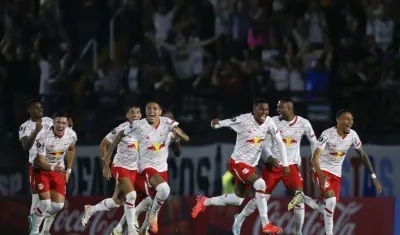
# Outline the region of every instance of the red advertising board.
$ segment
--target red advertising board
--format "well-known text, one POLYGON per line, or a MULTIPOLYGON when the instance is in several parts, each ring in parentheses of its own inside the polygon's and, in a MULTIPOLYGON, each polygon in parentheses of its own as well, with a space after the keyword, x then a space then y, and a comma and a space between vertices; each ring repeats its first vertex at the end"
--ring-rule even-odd
MULTIPOLYGON (((210 207, 195 219, 190 218, 190 214, 195 202, 195 197, 172 197, 165 204, 159 218, 160 230, 158 234, 165 235, 230 235, 234 214, 239 213, 242 207, 210 207)), ((393 222, 395 198, 343 198, 336 207, 335 214, 335 227, 334 234, 341 235, 355 235, 376 234, 389 235, 393 234, 393 222)), ((104 198, 101 197, 70 197, 64 208, 58 215, 52 227, 52 234, 75 235, 108 235, 113 226, 118 222, 122 213, 122 208, 106 212, 98 213, 92 217, 88 227, 81 226, 80 221, 84 204, 95 204, 104 198)), ((0 198, 1 203, 0 222, 1 234, 26 234, 29 198, 0 198)), ((284 228, 283 234, 292 234, 294 227, 293 212, 287 212, 287 204, 290 198, 278 198, 269 201, 269 216, 271 221, 284 228)), ((324 235, 325 233, 322 215, 315 211, 307 210, 302 234, 313 235, 324 235)), ((242 234, 251 235, 260 235, 260 222, 256 212, 243 223, 242 234)))

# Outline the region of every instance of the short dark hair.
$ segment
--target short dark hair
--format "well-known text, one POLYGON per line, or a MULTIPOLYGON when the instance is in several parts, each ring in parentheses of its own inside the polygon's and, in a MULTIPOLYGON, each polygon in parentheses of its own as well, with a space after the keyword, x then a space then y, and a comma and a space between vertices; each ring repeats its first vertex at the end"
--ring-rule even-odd
POLYGON ((338 119, 342 114, 347 113, 351 113, 351 111, 347 109, 340 109, 340 110, 336 112, 336 119, 338 119))
POLYGON ((145 106, 146 108, 148 104, 152 103, 156 103, 160 108, 161 109, 162 108, 160 102, 154 100, 150 100, 146 102, 145 106))
POLYGON ((125 110, 126 112, 124 113, 128 113, 132 108, 139 108, 137 109, 141 110, 140 106, 135 104, 135 105, 126 106, 125 110))
POLYGON ((69 117, 66 111, 58 111, 53 114, 53 119, 59 118, 60 117, 65 118, 63 117, 67 118, 69 117))
POLYGON ((294 103, 293 99, 292 99, 288 97, 284 97, 279 100, 281 102, 294 103))
POLYGON ((33 104, 37 103, 41 103, 39 99, 31 99, 27 101, 27 108, 28 108, 33 104))
POLYGON ((268 102, 263 98, 258 98, 256 99, 255 99, 253 103, 253 107, 258 106, 260 104, 268 104, 268 102))

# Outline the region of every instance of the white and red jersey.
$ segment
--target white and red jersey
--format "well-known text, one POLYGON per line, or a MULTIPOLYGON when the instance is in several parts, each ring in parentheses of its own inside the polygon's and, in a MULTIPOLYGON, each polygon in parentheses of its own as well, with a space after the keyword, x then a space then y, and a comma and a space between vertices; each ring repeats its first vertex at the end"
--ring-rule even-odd
POLYGON ((362 145, 358 135, 354 130, 350 130, 350 133, 346 135, 341 137, 337 132, 337 128, 335 126, 324 131, 321 135, 317 142, 317 146, 315 147, 322 149, 322 152, 319 161, 321 169, 337 176, 341 178, 342 170, 342 165, 348 150, 352 147, 352 148, 359 149, 362 145))
MULTIPOLYGON (((137 170, 138 152, 138 141, 136 137, 132 135, 125 135, 121 140, 117 147, 117 151, 114 157, 113 161, 113 165, 117 167, 121 167, 125 168, 129 170, 137 170)), ((132 123, 128 122, 124 122, 107 134, 105 138, 111 143, 119 133, 127 128, 132 123)))
MULTIPOLYGON (((29 119, 20 126, 19 131, 19 138, 20 140, 25 137, 29 137, 36 128, 36 122, 35 122, 30 119, 29 119)), ((37 155, 37 151, 36 142, 38 134, 36 138, 34 143, 29 151, 29 162, 32 164, 37 155)), ((42 117, 42 127, 43 125, 41 132, 45 131, 43 130, 48 130, 52 125, 53 127, 53 121, 51 118, 47 117, 42 117)))
MULTIPOLYGON (((264 141, 267 137, 268 134, 277 141, 281 151, 281 154, 285 159, 287 154, 285 149, 279 132, 274 122, 271 117, 267 117, 264 123, 260 124, 256 121, 251 113, 247 113, 234 118, 225 120, 219 121, 219 125, 215 126, 215 128, 224 127, 229 127, 237 133, 236 143, 231 158, 236 162, 241 162, 246 164, 250 166, 256 166, 260 158, 262 150, 262 145, 264 141)), ((287 167, 287 162, 285 162, 285 163, 287 167)))
POLYGON ((159 172, 163 172, 168 170, 168 166, 167 162, 169 145, 172 139, 172 132, 173 128, 179 124, 179 123, 166 117, 160 117, 160 123, 155 127, 151 126, 146 119, 143 119, 135 121, 126 128, 124 132, 125 136, 133 136, 137 138, 139 142, 139 159, 138 164, 140 173, 147 168, 153 168, 159 172))
MULTIPOLYGON (((289 165, 296 164, 301 165, 300 148, 300 144, 303 136, 307 137, 310 143, 311 147, 311 154, 312 154, 317 142, 313 128, 308 120, 300 116, 295 116, 294 120, 290 121, 290 122, 283 119, 278 116, 274 116, 272 119, 276 125, 281 135, 283 143, 284 143, 287 151, 288 163, 289 165)), ((267 143, 271 148, 272 156, 281 162, 282 162, 281 158, 279 154, 279 149, 277 144, 269 138, 267 143)))
POLYGON ((66 153, 71 145, 75 144, 77 140, 77 136, 74 130, 70 128, 66 128, 64 134, 60 136, 55 135, 52 127, 48 129, 39 133, 37 137, 36 143, 37 151, 37 155, 45 157, 45 162, 51 165, 55 165, 59 163, 61 166, 65 166, 64 163, 64 158, 66 153))

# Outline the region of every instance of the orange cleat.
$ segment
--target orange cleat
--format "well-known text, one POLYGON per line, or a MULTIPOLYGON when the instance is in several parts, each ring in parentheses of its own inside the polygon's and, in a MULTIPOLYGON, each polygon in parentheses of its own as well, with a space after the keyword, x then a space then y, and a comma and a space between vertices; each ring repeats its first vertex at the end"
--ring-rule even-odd
POLYGON ((149 219, 148 217, 149 223, 149 228, 152 233, 157 233, 158 231, 158 218, 157 216, 159 215, 150 212, 149 215, 149 219))
POLYGON ((200 212, 204 212, 206 208, 204 205, 204 201, 208 198, 202 195, 198 195, 196 200, 197 200, 196 206, 193 209, 192 214, 192 218, 196 218, 197 216, 200 212))
POLYGON ((277 234, 281 232, 282 230, 282 228, 274 226, 272 223, 273 222, 271 222, 267 224, 262 230, 263 233, 272 234, 277 234))

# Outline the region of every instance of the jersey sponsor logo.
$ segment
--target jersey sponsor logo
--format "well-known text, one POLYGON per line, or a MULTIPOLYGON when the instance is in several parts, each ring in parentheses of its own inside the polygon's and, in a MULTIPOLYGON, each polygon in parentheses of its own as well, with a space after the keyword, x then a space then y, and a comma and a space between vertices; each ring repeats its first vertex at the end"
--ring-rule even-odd
POLYGON ((126 147, 129 149, 137 149, 138 147, 138 142, 136 141, 126 147))
POLYGON ((337 151, 336 152, 332 152, 329 154, 337 159, 339 159, 345 156, 346 153, 345 152, 337 151))
POLYGON ((164 148, 167 146, 163 143, 164 144, 158 143, 156 143, 152 145, 147 147, 147 151, 148 150, 156 152, 159 152, 164 148))
POLYGON ((258 146, 266 139, 258 138, 260 137, 255 137, 253 138, 245 141, 248 143, 254 146, 258 146))
POLYGON ((49 154, 53 156, 55 158, 59 158, 63 156, 64 155, 64 151, 55 151, 57 152, 49 153, 49 154))
POLYGON ((291 147, 289 146, 295 145, 299 142, 298 141, 289 137, 285 137, 287 138, 283 138, 282 140, 286 147, 291 147))

